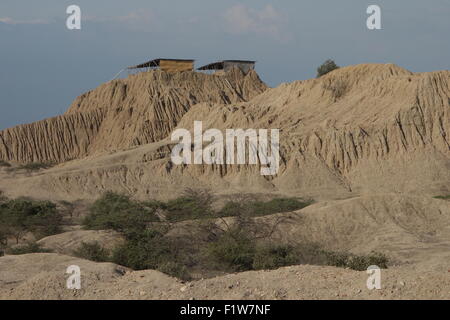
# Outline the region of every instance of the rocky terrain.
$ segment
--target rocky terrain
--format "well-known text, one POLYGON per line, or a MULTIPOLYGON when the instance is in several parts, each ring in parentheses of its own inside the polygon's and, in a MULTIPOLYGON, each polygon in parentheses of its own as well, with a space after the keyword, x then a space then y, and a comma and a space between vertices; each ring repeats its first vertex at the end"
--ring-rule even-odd
POLYGON ((385 252, 391 262, 389 269, 382 271, 382 289, 371 291, 366 288, 367 272, 324 266, 300 265, 268 271, 255 271, 225 275, 189 282, 183 282, 154 270, 135 271, 110 263, 98 263, 71 257, 71 252, 84 241, 96 240, 106 246, 121 240, 119 235, 111 231, 74 230, 39 240, 41 245, 55 252, 0 257, 0 298, 7 299, 357 299, 450 299, 450 201, 433 197, 450 194, 450 71, 413 73, 394 65, 367 64, 340 68, 320 78, 283 84, 276 88, 267 88, 254 71, 246 75, 236 70, 224 75, 208 75, 190 72, 171 75, 155 71, 109 82, 77 98, 63 116, 0 131, 0 160, 11 162, 13 168, 0 168, 0 189, 10 198, 25 196, 56 201, 92 201, 108 190, 131 195, 136 199, 173 199, 188 187, 209 189, 220 197, 248 193, 270 196, 292 196, 315 199, 315 203, 301 210, 257 218, 266 221, 284 218, 272 236, 273 240, 287 243, 300 240, 314 241, 329 249, 364 254, 373 250, 385 252), (173 165, 170 156, 173 145, 169 136, 175 128, 192 129, 195 120, 203 120, 203 129, 250 128, 280 129, 280 170, 276 176, 260 176, 259 165, 173 165), (75 291, 65 289, 66 269, 72 263, 83 269, 83 290, 75 291), (39 161, 57 163, 52 168, 30 172, 14 168, 20 164, 39 161))
POLYGON ((184 283, 154 270, 140 271, 133 271, 108 263, 97 263, 55 254, 31 254, 19 256, 9 256, 0 259, 1 283, 0 298, 7 299, 187 299, 249 299, 253 300, 266 299, 448 299, 450 295, 450 282, 448 273, 425 271, 419 273, 409 268, 392 268, 382 272, 382 290, 367 290, 366 283, 368 275, 364 272, 358 272, 339 268, 310 266, 306 265, 287 267, 272 271, 256 271, 233 274, 215 278, 184 283), (81 290, 66 290, 66 267, 73 264, 79 265, 83 273, 81 290))
POLYGON ((0 183, 0 189, 12 195, 23 193, 37 198, 80 199, 92 198, 109 189, 132 194, 137 197, 171 197, 187 185, 218 190, 299 194, 312 197, 339 198, 375 192, 413 193, 435 195, 450 193, 449 182, 450 73, 446 71, 415 74, 394 65, 359 65, 339 69, 321 78, 287 84, 266 91, 256 74, 226 76, 239 79, 232 82, 222 76, 189 74, 182 74, 176 83, 200 83, 182 91, 173 91, 171 85, 165 86, 156 93, 150 89, 162 85, 156 80, 159 73, 141 74, 106 84, 78 98, 64 116, 29 125, 21 126, 0 132, 0 158, 5 160, 34 161, 73 159, 45 172, 23 178, 4 174, 0 183), (171 162, 170 153, 172 147, 169 132, 176 127, 191 129, 195 120, 203 120, 203 128, 276 128, 280 129, 281 162, 278 174, 272 177, 258 175, 259 167, 255 165, 174 166, 171 162), (85 119, 96 119, 94 124, 82 124, 85 119), (74 129, 64 131, 69 122, 74 129), (21 182, 11 187, 11 180, 21 182), (127 84, 127 89, 116 89, 127 84), (234 88, 228 88, 229 83, 234 83, 234 88), (51 133, 52 128, 62 131, 51 133))
POLYGON ((227 103, 236 103, 245 101, 264 91, 267 87, 254 72, 245 75, 238 70, 219 77, 193 72, 168 74, 157 70, 149 73, 132 75, 125 79, 114 80, 80 96, 72 104, 65 114, 57 117, 0 131, 0 159, 19 162, 63 162, 69 160, 84 158, 88 155, 115 151, 160 140, 168 135, 192 105, 202 102, 227 103))

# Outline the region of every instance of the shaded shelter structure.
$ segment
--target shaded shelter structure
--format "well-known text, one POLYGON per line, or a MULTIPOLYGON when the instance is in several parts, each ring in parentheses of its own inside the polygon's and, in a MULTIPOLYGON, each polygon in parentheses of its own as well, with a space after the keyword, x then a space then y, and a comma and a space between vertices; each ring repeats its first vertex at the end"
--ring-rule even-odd
POLYGON ((171 72, 194 71, 194 64, 195 60, 189 59, 164 59, 161 58, 157 59, 151 60, 141 64, 133 66, 127 68, 127 70, 150 69, 156 69, 158 68, 163 71, 167 72, 171 72))
POLYGON ((256 61, 242 60, 221 60, 223 61, 214 62, 201 67, 196 70, 207 71, 211 70, 218 71, 228 71, 231 69, 236 67, 240 69, 245 73, 247 73, 251 70, 254 70, 255 68, 256 61))

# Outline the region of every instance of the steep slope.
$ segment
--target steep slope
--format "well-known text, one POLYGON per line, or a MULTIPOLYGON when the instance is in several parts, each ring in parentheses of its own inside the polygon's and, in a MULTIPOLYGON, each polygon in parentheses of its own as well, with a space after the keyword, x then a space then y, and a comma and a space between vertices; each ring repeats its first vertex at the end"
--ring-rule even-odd
POLYGON ((394 65, 359 65, 339 69, 319 79, 299 81, 268 90, 249 102, 227 106, 210 104, 197 104, 180 122, 179 127, 192 129, 193 121, 202 119, 204 128, 277 128, 281 130, 280 143, 282 163, 278 176, 270 182, 282 189, 310 189, 315 186, 315 180, 325 184, 329 181, 337 181, 331 177, 337 177, 348 190, 388 188, 384 191, 409 190, 420 190, 434 184, 436 189, 448 190, 450 181, 450 71, 415 74, 394 65))
POLYGON ((0 131, 0 159, 21 162, 44 161, 61 161, 78 158, 88 154, 91 148, 91 144, 97 135, 105 116, 104 110, 100 109, 82 113, 75 113, 68 115, 56 117, 30 124, 22 125, 0 131))
MULTIPOLYGON (((23 194, 40 198, 52 197, 71 200, 81 198, 92 199, 107 190, 129 193, 138 198, 171 198, 187 187, 204 187, 220 193, 246 192, 277 193, 334 199, 375 192, 437 195, 450 193, 450 72, 413 73, 393 65, 374 65, 347 66, 318 79, 295 82, 264 91, 249 101, 226 104, 210 102, 195 104, 180 119, 160 132, 169 132, 171 127, 192 129, 194 120, 203 120, 203 129, 280 128, 281 163, 278 175, 261 177, 258 165, 198 165, 176 166, 171 161, 170 155, 173 144, 167 139, 132 149, 72 162, 30 177, 4 176, 0 182, 0 188, 12 196, 23 194), (12 185, 11 180, 20 181, 20 187, 12 185)), ((124 145, 112 130, 101 136, 114 145, 124 145)), ((90 104, 86 102, 70 109, 69 115, 90 111, 90 104)))
POLYGON ((266 87, 254 71, 244 75, 240 70, 236 69, 221 76, 209 75, 195 72, 167 73, 157 70, 130 76, 128 78, 111 81, 77 98, 67 112, 61 116, 0 131, 0 159, 20 162, 43 161, 63 162, 69 160, 82 158, 88 155, 108 152, 157 141, 167 136, 181 118, 194 104, 202 102, 227 103, 243 102, 264 91, 266 87))

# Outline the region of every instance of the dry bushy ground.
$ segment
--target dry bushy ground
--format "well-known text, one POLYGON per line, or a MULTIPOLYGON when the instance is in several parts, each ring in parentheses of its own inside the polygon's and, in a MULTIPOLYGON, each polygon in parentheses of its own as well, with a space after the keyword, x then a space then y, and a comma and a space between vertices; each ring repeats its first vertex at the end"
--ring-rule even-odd
POLYGON ((365 198, 331 201, 316 204, 295 212, 261 217, 266 221, 274 220, 283 215, 285 219, 273 236, 273 241, 283 241, 287 242, 305 239, 312 240, 334 250, 348 250, 355 253, 367 253, 374 249, 384 252, 390 259, 390 268, 382 270, 382 289, 373 291, 366 289, 367 276, 365 272, 333 267, 305 265, 287 267, 276 270, 244 272, 194 281, 185 283, 154 270, 135 271, 110 263, 98 263, 67 256, 84 241, 96 240, 106 247, 122 238, 114 232, 78 230, 48 237, 39 241, 44 247, 53 249, 55 253, 39 253, 16 256, 7 256, 0 258, 0 297, 4 299, 207 299, 450 299, 450 202, 426 197, 405 197, 394 195, 384 195, 365 198), (66 289, 66 268, 71 264, 80 265, 82 272, 82 290, 76 291, 66 289))
POLYGON ((31 254, 22 256, 11 256, 0 258, 1 282, 0 297, 4 299, 367 299, 450 299, 450 281, 448 272, 423 271, 419 273, 412 268, 400 268, 396 267, 382 271, 382 289, 370 291, 366 288, 367 273, 337 268, 312 266, 307 265, 287 267, 271 271, 255 271, 232 274, 215 278, 183 283, 154 270, 140 271, 128 271, 109 263, 96 263, 55 254, 31 254), (66 280, 65 269, 71 264, 80 265, 82 272, 82 289, 77 291, 65 289, 66 280))

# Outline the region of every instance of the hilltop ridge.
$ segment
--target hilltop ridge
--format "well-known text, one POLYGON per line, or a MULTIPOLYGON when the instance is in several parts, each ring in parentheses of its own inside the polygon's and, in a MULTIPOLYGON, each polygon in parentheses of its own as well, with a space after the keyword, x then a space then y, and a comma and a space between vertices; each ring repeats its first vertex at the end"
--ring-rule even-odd
POLYGON ((78 97, 63 115, 29 124, 18 126, 0 131, 0 159, 22 163, 33 162, 61 162, 85 157, 89 155, 115 151, 160 140, 166 137, 192 105, 202 102, 209 102, 230 104, 247 101, 267 88, 254 71, 244 75, 238 68, 220 76, 211 75, 195 72, 167 73, 157 70, 131 75, 125 79, 117 79, 104 84, 78 97))
POLYGON ((368 64, 340 68, 320 78, 283 84, 275 88, 267 88, 254 72, 244 75, 238 72, 220 76, 186 73, 170 76, 163 73, 143 73, 123 80, 111 82, 79 97, 62 117, 0 133, 0 158, 8 160, 74 160, 35 176, 27 177, 21 181, 21 191, 16 192, 9 187, 7 192, 18 194, 22 192, 42 198, 49 193, 60 198, 91 198, 111 189, 144 198, 150 194, 164 198, 173 196, 187 187, 203 187, 215 190, 302 194, 311 196, 340 197, 370 192, 412 192, 430 194, 445 194, 449 192, 450 170, 450 71, 413 73, 392 64, 368 64), (171 163, 170 152, 173 145, 169 140, 171 131, 176 128, 192 129, 195 120, 203 121, 203 129, 252 128, 280 129, 280 170, 276 176, 261 177, 257 165, 211 165, 175 166, 171 163), (184 84, 173 88, 176 83, 184 84))

